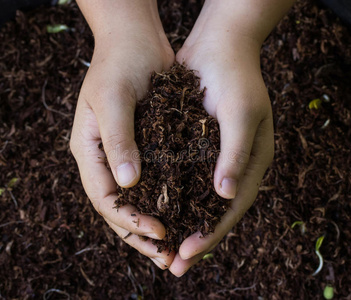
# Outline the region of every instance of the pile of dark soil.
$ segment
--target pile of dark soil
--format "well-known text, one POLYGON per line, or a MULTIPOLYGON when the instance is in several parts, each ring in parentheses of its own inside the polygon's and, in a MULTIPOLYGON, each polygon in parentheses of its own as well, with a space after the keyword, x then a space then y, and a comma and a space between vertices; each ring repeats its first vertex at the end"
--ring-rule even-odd
POLYGON ((129 203, 135 206, 141 213, 156 217, 166 226, 166 238, 162 241, 152 241, 157 245, 160 252, 166 249, 170 251, 178 249, 183 240, 192 234, 199 231, 205 236, 213 232, 221 217, 227 209, 228 201, 218 196, 214 189, 213 178, 216 161, 220 150, 219 131, 218 122, 206 112, 203 106, 204 90, 200 91, 200 80, 191 70, 187 70, 185 66, 175 63, 169 71, 152 74, 152 88, 146 97, 137 104, 135 119, 135 139, 140 152, 142 167, 141 179, 135 187, 127 189, 118 188, 118 198, 115 203, 117 208, 129 203))
MULTIPOLYGON (((81 61, 90 61, 93 49, 93 36, 75 4, 56 8, 46 8, 24 14, 18 13, 16 21, 8 23, 0 30, 0 222, 0 299, 139 299, 246 299, 322 299, 324 286, 330 283, 334 288, 335 299, 351 299, 351 247, 351 184, 350 180, 351 150, 351 90, 350 86, 351 64, 351 33, 332 12, 318 6, 312 1, 298 1, 266 41, 262 49, 262 72, 271 97, 274 116, 276 144, 275 160, 265 176, 256 202, 244 217, 213 251, 213 258, 201 261, 180 279, 176 278, 167 271, 161 271, 152 263, 118 238, 91 206, 82 189, 77 168, 69 150, 69 141, 75 106, 81 84, 87 69, 81 61), (319 274, 311 276, 318 266, 318 259, 314 251, 316 239, 325 234, 320 251, 324 258, 324 266, 319 274), (76 30, 48 35, 45 26, 49 24, 64 24, 76 30), (320 109, 309 109, 309 102, 326 94, 330 102, 321 101, 320 109), (306 229, 304 235, 298 227, 290 228, 295 221, 303 221, 306 229)), ((180 1, 160 1, 161 16, 173 47, 178 50, 190 30, 201 7, 201 1, 180 1)))

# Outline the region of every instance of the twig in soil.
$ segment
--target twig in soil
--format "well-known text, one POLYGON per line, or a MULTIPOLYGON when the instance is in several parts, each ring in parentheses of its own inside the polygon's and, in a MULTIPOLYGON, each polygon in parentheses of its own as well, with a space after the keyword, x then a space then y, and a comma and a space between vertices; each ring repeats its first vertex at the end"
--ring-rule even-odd
POLYGON ((330 120, 329 117, 321 127, 321 129, 324 129, 328 127, 330 123, 330 120))
POLYGON ((276 187, 276 186, 260 186, 259 189, 259 191, 270 191, 277 188, 276 187))
POLYGON ((249 290, 255 288, 256 284, 256 283, 251 286, 249 287, 238 287, 231 290, 230 291, 232 292, 244 290, 249 290))
POLYGON ((93 287, 95 286, 94 282, 90 279, 89 279, 87 275, 84 271, 82 267, 80 265, 80 270, 84 278, 85 278, 89 285, 93 286, 93 287))
POLYGON ((4 144, 1 150, 0 149, 0 154, 4 151, 9 142, 7 139, 4 143, 4 144))
POLYGON ((91 64, 91 63, 84 60, 80 58, 79 57, 79 61, 85 66, 89 68, 91 64))
POLYGON ((139 288, 139 290, 141 294, 141 299, 144 299, 143 289, 141 285, 139 284, 137 284, 138 287, 138 289, 137 289, 136 284, 136 280, 129 265, 127 265, 128 269, 128 274, 127 272, 128 277, 132 283, 133 286, 136 292, 139 288))
POLYGON ((5 224, 0 224, 0 228, 5 227, 9 225, 16 224, 24 223, 24 221, 10 221, 12 222, 3 223, 5 224))
POLYGON ((224 293, 226 292, 233 293, 237 291, 241 291, 248 290, 255 288, 256 284, 257 285, 256 283, 251 286, 247 287, 239 287, 229 290, 220 290, 216 292, 218 293, 224 293))
POLYGON ((340 236, 340 231, 338 226, 334 221, 330 221, 334 226, 336 230, 337 234, 336 240, 338 244, 340 236))
POLYGON ((69 117, 70 115, 71 114, 67 114, 62 112, 49 107, 46 102, 45 95, 45 90, 47 85, 47 81, 46 79, 42 88, 42 101, 45 108, 49 111, 60 114, 65 117, 69 117))
POLYGON ((7 189, 7 190, 9 193, 14 203, 16 209, 18 209, 18 205, 17 201, 12 192, 10 189, 7 189))
POLYGON ((51 296, 51 293, 57 293, 63 295, 65 295, 66 296, 68 300, 70 300, 70 296, 67 292, 57 289, 50 289, 46 291, 43 296, 43 299, 46 300, 50 299, 51 296), (50 294, 49 296, 46 295, 50 294))
POLYGON ((290 229, 288 226, 285 231, 280 237, 277 242, 275 248, 273 250, 272 254, 275 253, 275 252, 278 248, 281 241, 283 239, 290 229))
POLYGON ((97 247, 87 247, 89 248, 85 248, 75 253, 75 255, 79 255, 85 252, 94 250, 98 250, 101 248, 97 247))
POLYGON ((151 264, 151 267, 150 267, 152 275, 152 282, 154 285, 155 279, 156 277, 154 264, 151 264))

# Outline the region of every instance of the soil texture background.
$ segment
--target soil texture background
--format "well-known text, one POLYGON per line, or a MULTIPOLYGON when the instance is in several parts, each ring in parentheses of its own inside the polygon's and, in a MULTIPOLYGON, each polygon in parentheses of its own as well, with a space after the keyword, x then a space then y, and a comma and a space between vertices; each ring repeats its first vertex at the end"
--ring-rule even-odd
MULTIPOLYGON (((326 284, 334 286, 335 299, 351 299, 351 188, 350 184, 351 146, 351 31, 329 10, 312 1, 297 2, 264 43, 261 58, 263 75, 272 101, 275 130, 275 159, 265 176, 255 203, 243 218, 213 251, 213 257, 200 262, 181 278, 176 278, 167 271, 161 271, 150 261, 119 239, 92 207, 81 186, 78 169, 69 149, 70 134, 78 94, 87 69, 83 62, 91 59, 93 48, 93 36, 75 3, 65 6, 39 9, 26 13, 18 12, 16 20, 5 24, 0 30, 0 293, 0 299, 323 299, 323 291, 326 284), (324 258, 324 266, 319 274, 311 276, 318 266, 315 244, 318 238, 325 235, 320 251, 324 258), (54 34, 46 33, 47 24, 64 24, 76 30, 54 34), (319 109, 309 109, 309 103, 315 99, 323 99, 319 109), (305 230, 303 234, 300 226, 290 227, 296 221, 304 222, 305 230)), ((173 49, 178 50, 189 33, 201 8, 201 1, 175 1, 160 1, 160 14, 173 49)))

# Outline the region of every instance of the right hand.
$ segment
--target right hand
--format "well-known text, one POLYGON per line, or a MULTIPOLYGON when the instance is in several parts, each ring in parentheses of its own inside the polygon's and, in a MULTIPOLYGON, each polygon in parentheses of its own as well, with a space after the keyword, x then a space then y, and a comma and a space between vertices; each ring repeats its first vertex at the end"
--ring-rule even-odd
POLYGON ((119 6, 111 1, 104 16, 91 17, 92 13, 88 1, 84 0, 79 3, 84 14, 93 31, 95 38, 95 48, 91 64, 80 92, 73 126, 70 147, 78 165, 84 188, 94 207, 104 218, 113 230, 126 242, 143 254, 151 258, 157 266, 163 269, 167 268, 173 260, 174 254, 167 251, 157 254, 157 247, 152 244, 150 240, 143 241, 137 235, 147 236, 154 239, 162 239, 165 235, 165 229, 160 221, 150 216, 142 215, 131 205, 126 205, 116 210, 113 203, 117 198, 116 183, 120 186, 126 188, 134 186, 140 178, 141 170, 137 146, 134 140, 134 113, 137 100, 142 98, 148 90, 152 71, 161 71, 169 68, 174 63, 174 54, 164 33, 157 11, 156 1, 148 0, 137 6, 134 0, 119 6), (104 153, 97 147, 102 142, 111 170, 108 170, 102 157, 104 153), (99 27, 99 21, 104 23, 99 27))

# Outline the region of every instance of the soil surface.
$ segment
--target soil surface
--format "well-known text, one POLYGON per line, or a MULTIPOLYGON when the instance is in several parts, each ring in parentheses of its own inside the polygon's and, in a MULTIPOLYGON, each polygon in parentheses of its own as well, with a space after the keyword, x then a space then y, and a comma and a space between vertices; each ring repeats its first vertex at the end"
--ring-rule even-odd
MULTIPOLYGON (((323 299, 323 291, 326 284, 334 286, 335 299, 351 299, 351 293, 351 198, 350 174, 351 156, 351 85, 351 33, 332 12, 311 1, 298 1, 266 41, 262 49, 262 72, 272 100, 275 128, 275 159, 265 176, 256 202, 243 218, 213 251, 213 257, 200 262, 181 278, 176 278, 167 271, 161 271, 150 261, 119 239, 95 211, 86 196, 81 185, 77 167, 69 149, 69 140, 76 102, 87 68, 83 61, 90 61, 93 49, 93 36, 76 5, 40 9, 25 13, 18 13, 15 21, 7 23, 0 30, 0 257, 0 299, 323 299), (322 235, 326 236, 319 250, 324 258, 324 266, 316 276, 310 276, 319 266, 314 244, 322 235), (62 23, 76 30, 51 34, 46 33, 46 25, 62 23), (305 231, 300 225, 290 228, 295 221, 304 221, 305 231), (310 109, 310 101, 320 99, 314 102, 319 109, 310 109)), ((161 18, 173 47, 179 49, 190 31, 201 8, 201 1, 184 1, 160 1, 161 18)))
POLYGON ((230 201, 222 198, 215 192, 213 179, 216 162, 220 151, 219 126, 217 120, 207 114, 202 104, 205 90, 200 90, 200 80, 192 70, 188 70, 185 66, 175 63, 170 70, 160 73, 154 73, 151 78, 152 86, 148 95, 137 104, 135 118, 135 139, 139 149, 142 170, 140 180, 136 186, 128 189, 117 188, 118 197, 115 203, 117 209, 129 203, 135 206, 140 213, 157 217, 166 227, 166 237, 161 241, 152 240, 160 253, 164 250, 177 251, 181 243, 189 236, 199 231, 205 236, 212 233, 226 211, 230 201))

